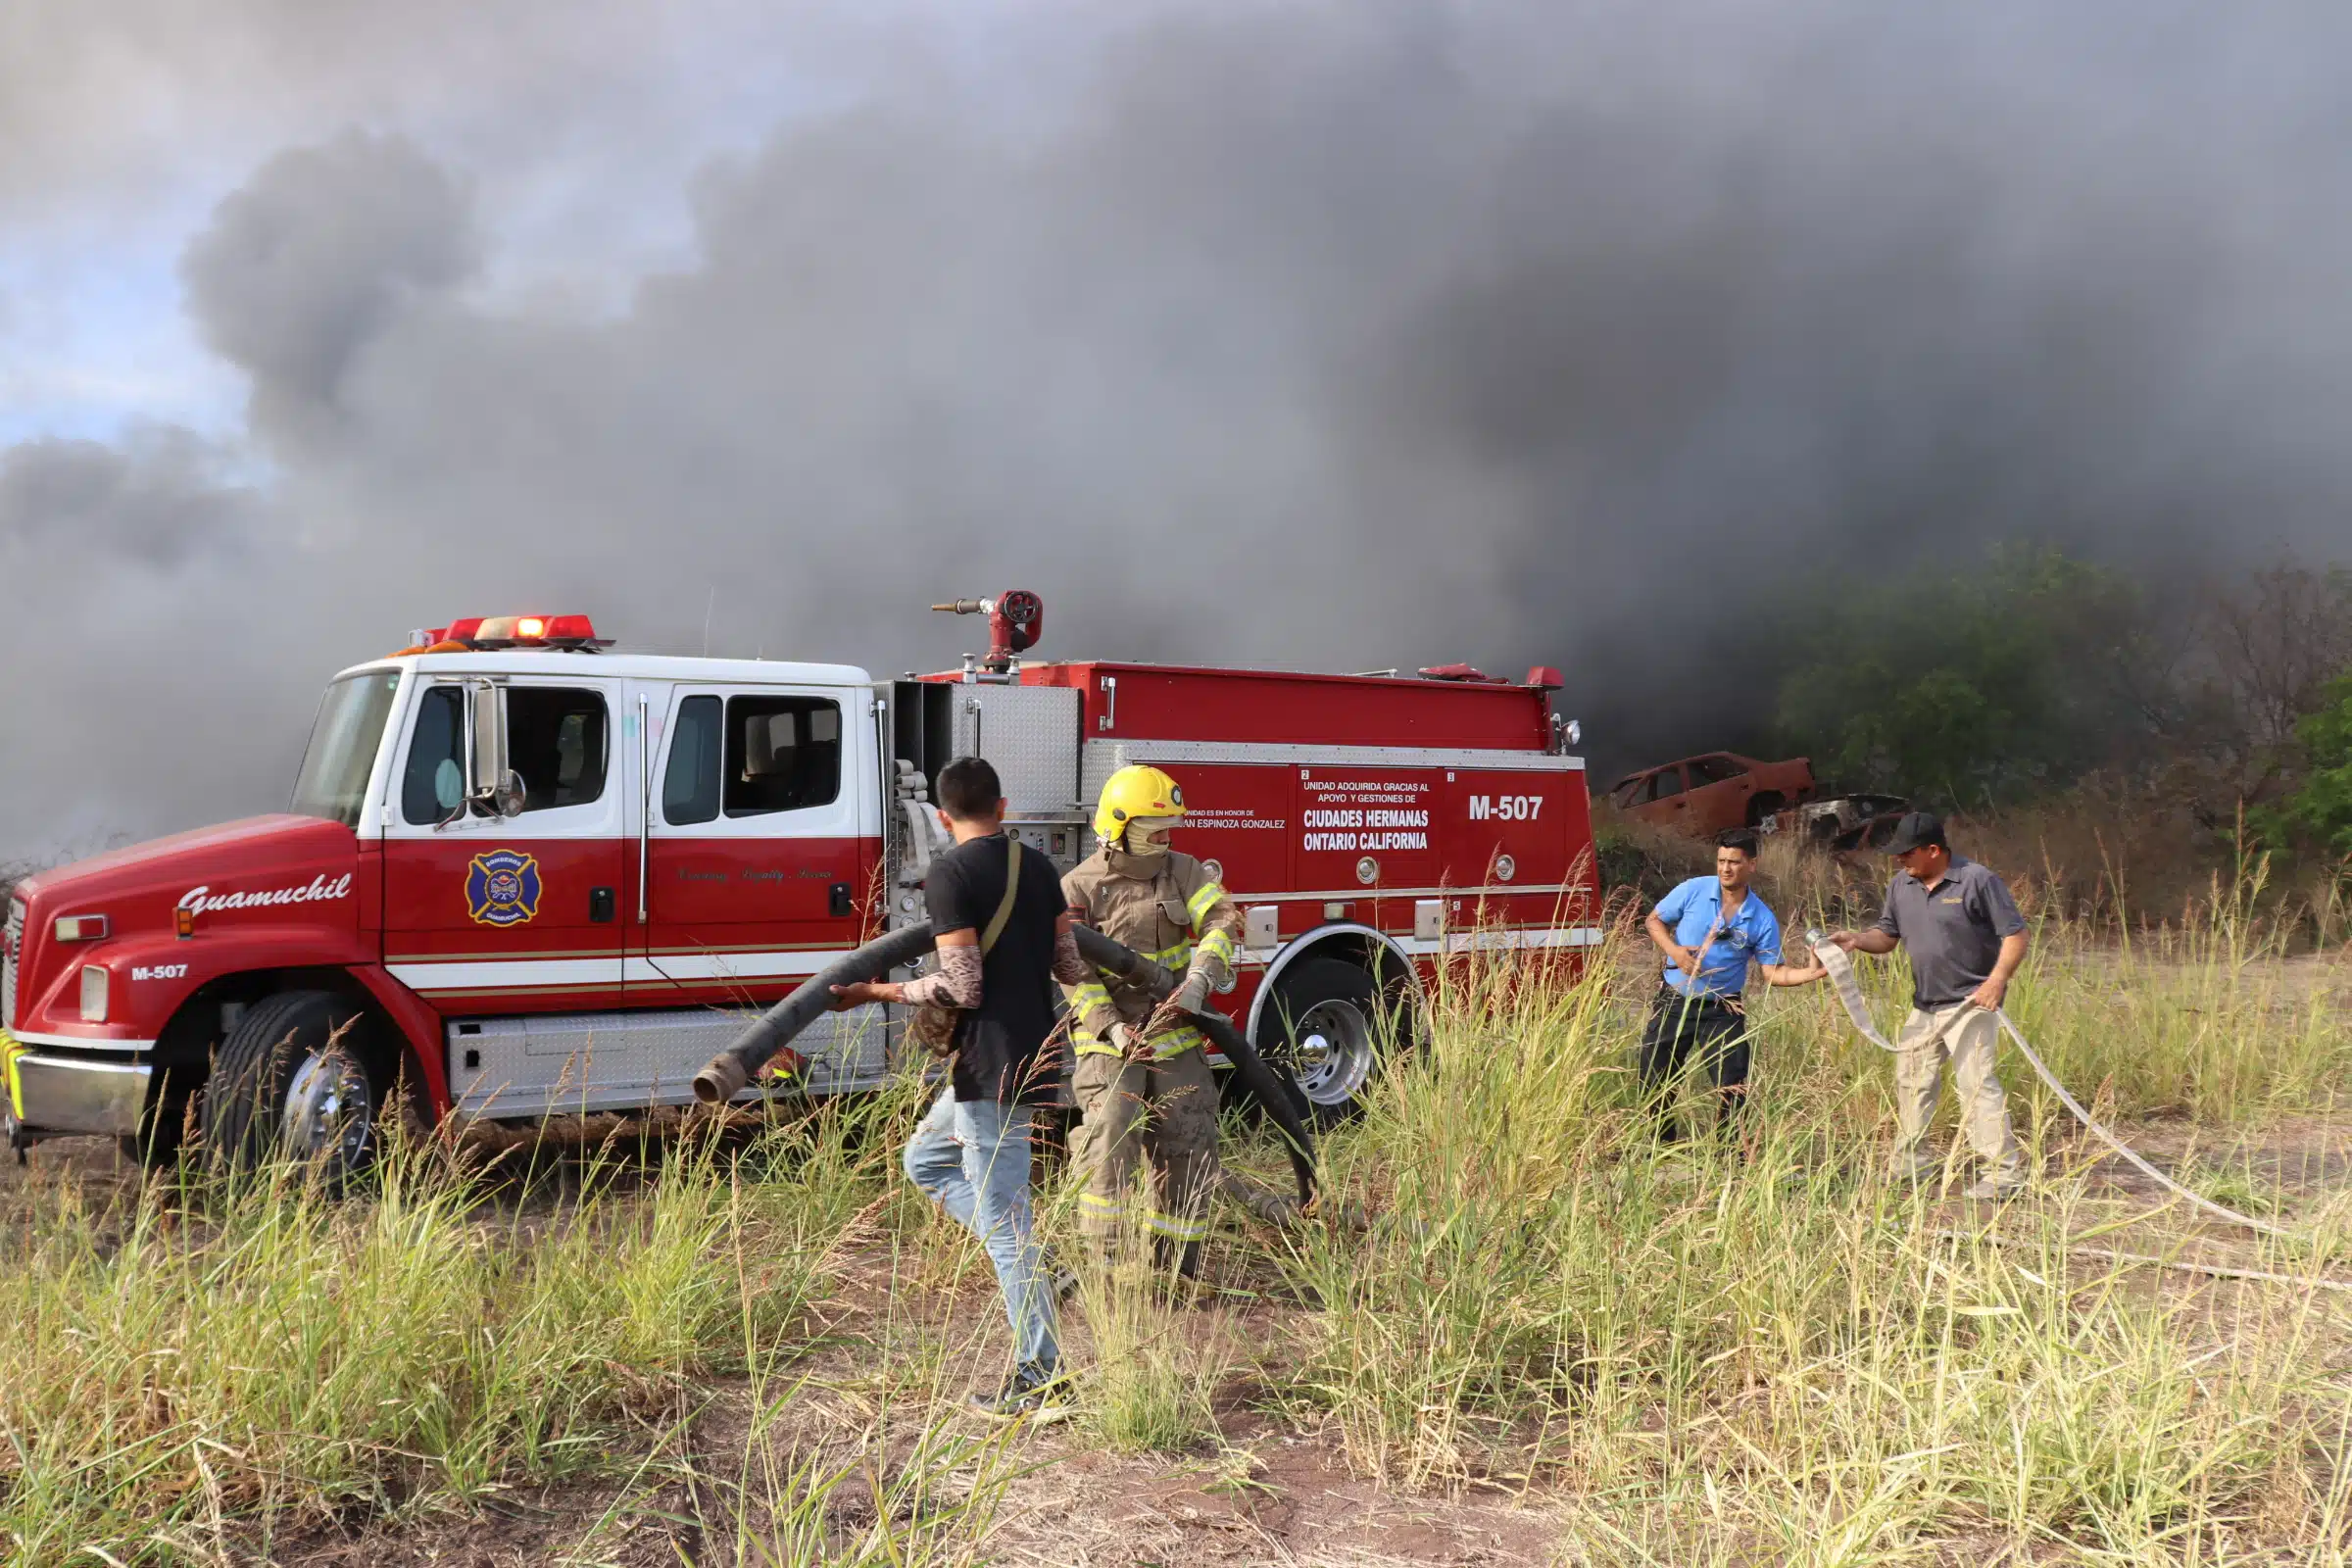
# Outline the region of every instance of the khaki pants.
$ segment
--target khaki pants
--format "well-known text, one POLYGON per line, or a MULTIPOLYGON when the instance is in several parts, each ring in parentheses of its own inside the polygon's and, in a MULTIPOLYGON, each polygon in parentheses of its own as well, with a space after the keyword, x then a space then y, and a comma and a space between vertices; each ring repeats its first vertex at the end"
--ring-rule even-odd
POLYGON ((1893 1155, 1893 1171, 1898 1177, 1931 1175, 1940 1163, 1924 1149, 1926 1134, 1937 1101, 1945 1057, 1951 1061, 1963 1131, 1972 1149, 1990 1167, 1994 1181, 2005 1187, 2026 1182, 2026 1163, 2012 1131, 2003 1089, 1994 1072, 1999 1024, 1995 1013, 1964 1004, 1934 1009, 1913 1008, 1897 1040, 1895 1079, 1898 1133, 1893 1155))
POLYGON ((1085 1186, 1080 1199, 1080 1233, 1104 1243, 1119 1234, 1132 1202, 1131 1189, 1140 1163, 1148 1170, 1148 1197, 1138 1216, 1165 1252, 1174 1250, 1186 1274, 1197 1268, 1200 1245, 1207 1233, 1207 1201, 1217 1177, 1218 1094, 1212 1070, 1197 1048, 1164 1060, 1137 1062, 1094 1053, 1079 1055, 1072 1086, 1083 1119, 1070 1138, 1071 1159, 1085 1186))

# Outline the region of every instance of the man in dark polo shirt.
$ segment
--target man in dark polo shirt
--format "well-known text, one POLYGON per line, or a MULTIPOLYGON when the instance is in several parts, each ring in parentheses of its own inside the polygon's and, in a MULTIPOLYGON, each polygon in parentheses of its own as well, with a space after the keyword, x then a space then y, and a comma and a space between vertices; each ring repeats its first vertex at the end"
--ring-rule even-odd
POLYGON ((1939 1092, 1943 1059, 1950 1057, 1966 1137, 1989 1172, 1969 1189, 1969 1197, 1988 1200, 2010 1197, 2026 1186, 2026 1164, 2013 1133, 1995 1064, 1999 1006, 2029 949, 2026 923, 2001 878, 1982 864, 1950 853, 1940 818, 1919 810, 1900 819, 1886 849, 1902 868, 1889 885, 1879 920, 1870 929, 1836 933, 1830 940, 1847 952, 1886 955, 1900 942, 1908 951, 1914 974, 1914 1005, 1900 1033, 1895 1066, 1898 1133, 1894 1153, 1895 1175, 1917 1181, 1934 1173, 1939 1163, 1925 1150, 1925 1137, 1939 1092))
POLYGON ((1031 1106, 1053 1101, 1059 1062, 1043 1049, 1055 1026, 1055 982, 1075 983, 1087 976, 1058 876, 1045 855, 1025 851, 1013 861, 1014 843, 1002 831, 1004 808, 999 776, 985 759, 961 757, 943 768, 936 783, 940 817, 956 846, 934 861, 924 884, 939 956, 936 972, 906 983, 863 983, 833 987, 839 1008, 876 1001, 957 1008, 949 1080, 904 1152, 904 1168, 917 1187, 980 1239, 995 1266, 1016 1349, 1015 1365, 1002 1392, 972 1401, 988 1413, 1009 1416, 1061 1408, 1062 1382, 1054 1328, 1055 1291, 1033 1234, 1029 1188, 1031 1106))

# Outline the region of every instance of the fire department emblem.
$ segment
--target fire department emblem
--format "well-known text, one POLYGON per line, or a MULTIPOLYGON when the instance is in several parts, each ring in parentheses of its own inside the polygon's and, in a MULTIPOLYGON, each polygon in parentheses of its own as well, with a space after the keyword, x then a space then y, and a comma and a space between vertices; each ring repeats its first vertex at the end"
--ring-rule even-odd
POLYGON ((472 858, 466 876, 469 917, 476 922, 502 928, 526 923, 535 916, 542 893, 542 881, 534 856, 502 849, 472 858))

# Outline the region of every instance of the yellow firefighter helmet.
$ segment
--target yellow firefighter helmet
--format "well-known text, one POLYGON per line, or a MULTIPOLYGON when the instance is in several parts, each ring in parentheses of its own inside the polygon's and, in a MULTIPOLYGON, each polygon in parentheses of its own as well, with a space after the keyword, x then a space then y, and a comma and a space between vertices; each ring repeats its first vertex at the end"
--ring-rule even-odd
POLYGON ((1130 820, 1140 817, 1180 817, 1185 810, 1181 788, 1169 774, 1155 767, 1139 764, 1122 767, 1112 774, 1102 788, 1094 819, 1095 833, 1103 843, 1116 843, 1130 820))

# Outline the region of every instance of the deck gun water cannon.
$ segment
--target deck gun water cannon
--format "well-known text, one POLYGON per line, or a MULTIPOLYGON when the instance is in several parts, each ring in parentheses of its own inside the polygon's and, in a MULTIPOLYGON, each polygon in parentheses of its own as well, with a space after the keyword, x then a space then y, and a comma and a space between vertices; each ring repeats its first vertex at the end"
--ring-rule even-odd
POLYGON ((964 661, 967 678, 977 678, 980 673, 1005 679, 1018 669, 1018 655, 1034 646, 1042 632, 1043 607, 1042 597, 1029 590, 1009 590, 996 597, 933 604, 933 612, 959 614, 987 614, 991 639, 988 653, 977 660, 967 654, 964 661))

